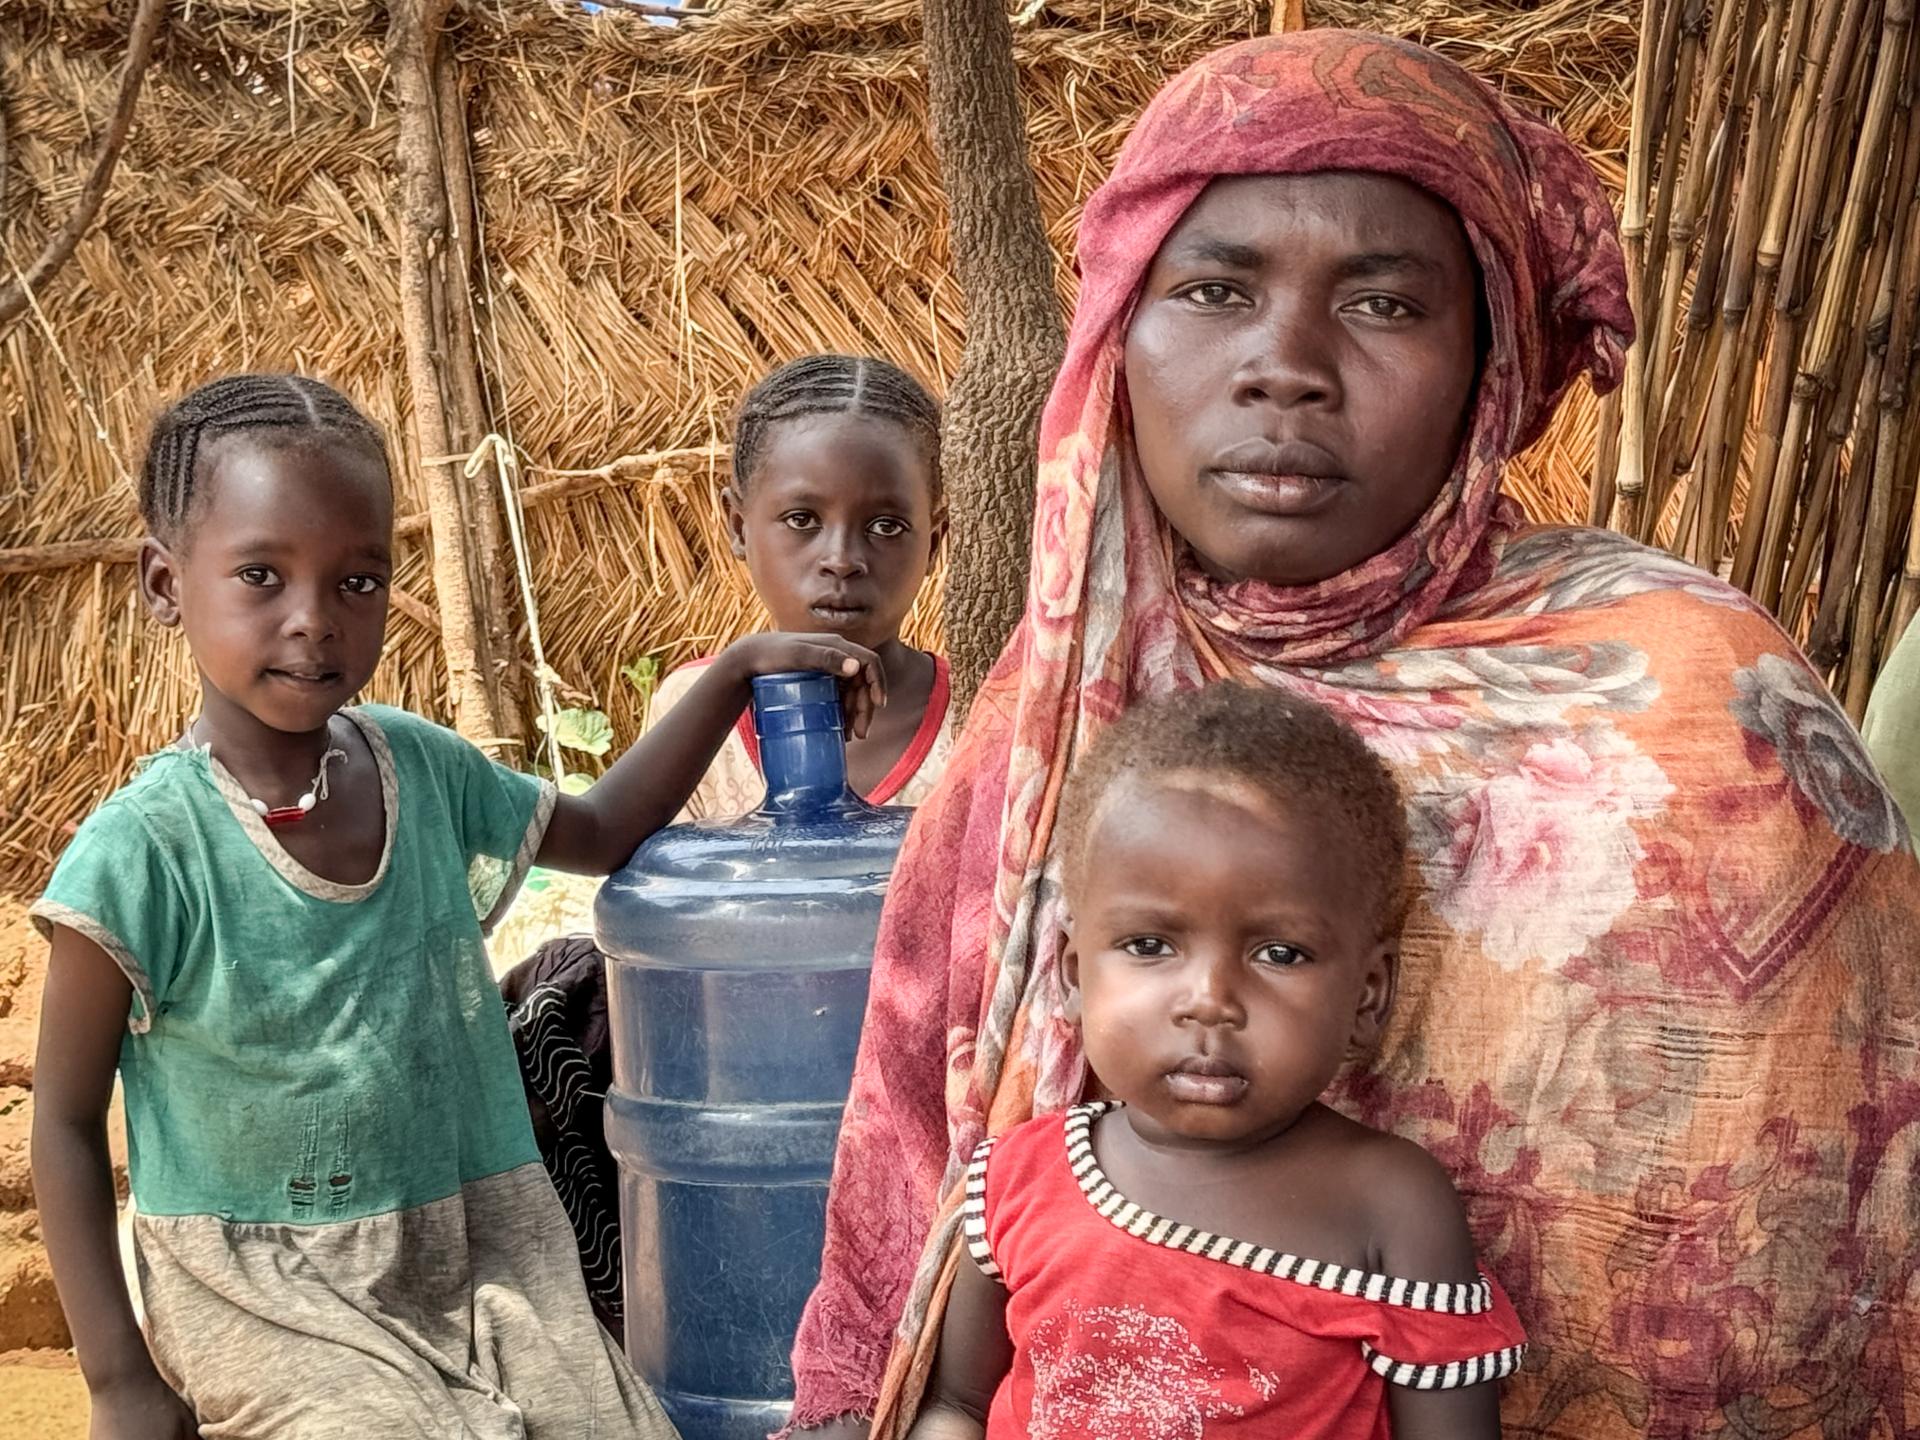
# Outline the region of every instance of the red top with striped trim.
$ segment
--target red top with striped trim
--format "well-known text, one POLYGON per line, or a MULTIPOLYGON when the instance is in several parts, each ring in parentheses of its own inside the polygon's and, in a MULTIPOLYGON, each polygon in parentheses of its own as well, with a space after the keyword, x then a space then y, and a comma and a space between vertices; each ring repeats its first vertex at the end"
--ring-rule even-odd
POLYGON ((1110 1106, 1096 1103, 1028 1122, 980 1149, 969 1177, 963 1225, 973 1258, 1010 1290, 1006 1317, 1016 1359, 988 1414, 987 1440, 1212 1440, 1216 1437, 1286 1437, 1290 1440, 1388 1440, 1386 1384, 1446 1388, 1498 1379, 1518 1367, 1525 1334, 1499 1285, 1484 1274, 1478 1285, 1420 1283, 1302 1259, 1184 1226, 1134 1205, 1112 1187, 1092 1157, 1091 1123, 1110 1106))

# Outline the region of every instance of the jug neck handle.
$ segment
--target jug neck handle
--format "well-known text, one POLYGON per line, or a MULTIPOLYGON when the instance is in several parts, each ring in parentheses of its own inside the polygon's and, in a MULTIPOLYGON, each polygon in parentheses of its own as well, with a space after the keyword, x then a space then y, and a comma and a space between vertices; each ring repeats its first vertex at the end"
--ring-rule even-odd
POLYGON ((859 803, 848 786, 844 731, 838 683, 831 675, 813 672, 791 672, 755 677, 752 682, 754 722, 767 794, 760 811, 777 818, 811 815, 859 803))

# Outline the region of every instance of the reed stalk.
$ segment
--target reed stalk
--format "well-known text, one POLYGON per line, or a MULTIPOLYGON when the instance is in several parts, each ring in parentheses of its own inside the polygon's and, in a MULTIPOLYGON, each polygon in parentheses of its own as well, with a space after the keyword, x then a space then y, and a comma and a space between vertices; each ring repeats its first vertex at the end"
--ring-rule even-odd
MULTIPOLYGON (((1882 633, 1881 597, 1893 539, 1894 507, 1907 401, 1912 313, 1896 310, 1890 315, 1887 364, 1883 366, 1880 402, 1882 409, 1873 462, 1873 477, 1861 561, 1860 597, 1855 606, 1846 706, 1856 723, 1861 719, 1878 666, 1877 643, 1882 633)), ((1866 158, 1883 152, 1910 37, 1913 0, 1888 0, 1882 19, 1873 84, 1854 177, 1842 211, 1837 247, 1864 222, 1866 158)), ((1816 337, 1837 324, 1837 302, 1824 306, 1815 326, 1816 337)), ((1914 249, 1911 244, 1900 268, 1904 281, 1914 249)), ((1920 227, 1909 227, 1912 234, 1920 235, 1920 227)))
POLYGON ((1651 342, 1647 322, 1648 232, 1655 136, 1664 118, 1675 55, 1673 49, 1682 10, 1692 0, 1668 0, 1657 8, 1657 0, 1646 0, 1638 40, 1627 178, 1620 229, 1637 334, 1626 355, 1624 380, 1620 390, 1619 458, 1614 482, 1616 528, 1631 535, 1639 530, 1646 485, 1647 357, 1651 342))
MULTIPOLYGON (((1733 227, 1727 243, 1726 278, 1710 365, 1713 377, 1695 470, 1701 497, 1691 559, 1704 569, 1717 569, 1722 552, 1750 403, 1751 367, 1759 351, 1759 333, 1766 300, 1754 307, 1757 252, 1768 189, 1759 177, 1773 150, 1772 138, 1776 129, 1777 49, 1789 15, 1787 0, 1766 0, 1760 35, 1748 60, 1754 71, 1754 91, 1748 113, 1744 165, 1733 227)), ((1805 9, 1804 0, 1795 0, 1793 12, 1805 9)))
MULTIPOLYGON (((1841 0, 1813 0, 1811 20, 1812 40, 1796 79, 1786 89, 1789 105, 1756 258, 1756 291, 1773 294, 1774 320, 1767 393, 1756 442, 1750 489, 1732 572, 1733 583, 1751 592, 1781 454, 1797 455, 1798 446, 1787 447, 1784 433, 1790 419, 1801 326, 1793 293, 1778 284, 1801 166, 1827 61, 1845 7, 1841 0)), ((1791 74, 1794 40, 1790 33, 1787 51, 1781 56, 1781 75, 1791 74)), ((1795 27, 1809 23, 1805 7, 1796 6, 1793 18, 1795 27)))

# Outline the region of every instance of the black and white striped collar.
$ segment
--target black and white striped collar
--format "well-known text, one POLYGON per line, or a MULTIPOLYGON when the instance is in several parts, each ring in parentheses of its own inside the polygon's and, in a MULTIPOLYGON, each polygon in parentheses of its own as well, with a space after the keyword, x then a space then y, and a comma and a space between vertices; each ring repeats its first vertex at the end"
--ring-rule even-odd
POLYGON ((1092 1129, 1097 1118, 1118 1107, 1117 1102, 1103 1101, 1078 1105, 1066 1113, 1064 1124, 1068 1164, 1089 1204, 1115 1227, 1148 1243, 1322 1290, 1404 1308, 1460 1315, 1479 1315, 1493 1308, 1492 1289, 1484 1277, 1473 1283, 1415 1281, 1304 1258, 1209 1232, 1162 1217, 1128 1200, 1105 1176, 1093 1154, 1092 1129))

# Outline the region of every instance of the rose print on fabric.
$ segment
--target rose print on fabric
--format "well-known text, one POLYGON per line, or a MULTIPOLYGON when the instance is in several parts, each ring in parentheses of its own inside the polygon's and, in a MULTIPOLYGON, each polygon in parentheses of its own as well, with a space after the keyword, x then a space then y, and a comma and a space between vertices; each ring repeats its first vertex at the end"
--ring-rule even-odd
POLYGON ((1657 816, 1673 787, 1656 763, 1609 726, 1594 724, 1577 733, 1547 738, 1525 746, 1510 768, 1459 780, 1452 792, 1414 807, 1421 862, 1436 913, 1457 931, 1478 934, 1488 958, 1509 970, 1537 960, 1555 967, 1584 952, 1589 942, 1605 933, 1636 900, 1636 868, 1644 852, 1634 822, 1657 816))
POLYGON ((1473 760, 1511 744, 1515 732, 1530 728, 1541 739, 1569 731, 1569 710, 1641 712, 1659 697, 1659 684, 1649 674, 1648 654, 1624 642, 1607 641, 1575 646, 1523 645, 1393 653, 1334 672, 1295 674, 1256 672, 1262 679, 1297 690, 1340 715, 1381 755, 1397 766, 1415 766, 1421 756, 1459 751, 1473 760))
POLYGON ((1408 790, 1411 843, 1434 910, 1455 931, 1480 935, 1489 956, 1509 970, 1536 960, 1556 966, 1581 953, 1637 901, 1636 866, 1645 852, 1634 825, 1659 815, 1674 787, 1657 764, 1603 717, 1576 724, 1569 715, 1642 712, 1660 693, 1645 651, 1621 641, 1577 646, 1528 645, 1389 654, 1368 662, 1301 686, 1354 725, 1372 747, 1400 769, 1408 790))
POLYGON ((1499 573, 1490 584, 1461 595, 1441 612, 1444 619, 1457 619, 1483 615, 1549 615, 1573 610, 1605 608, 1651 592, 1676 592, 1716 608, 1744 611, 1753 603, 1738 589, 1663 551, 1654 550, 1619 535, 1572 528, 1549 527, 1517 536, 1504 550, 1499 573))
POLYGON ((1768 746, 1799 797, 1819 813, 1842 839, 1860 848, 1881 854, 1906 844, 1906 826, 1893 799, 1884 787, 1853 725, 1807 669, 1778 654, 1762 654, 1753 666, 1736 672, 1733 680, 1739 696, 1729 704, 1733 715, 1748 735, 1768 746))
POLYGON ((1243 1409, 1225 1397, 1226 1372, 1212 1364, 1181 1322, 1131 1306, 1083 1308, 1069 1304, 1063 1313, 1036 1326, 1029 1341, 1035 1386, 1027 1431, 1032 1440, 1056 1440, 1060 1437, 1094 1435, 1106 1440, 1202 1440, 1210 1417, 1243 1415, 1243 1409))

